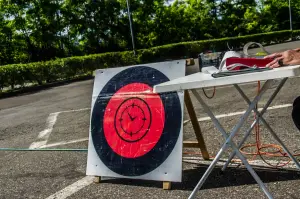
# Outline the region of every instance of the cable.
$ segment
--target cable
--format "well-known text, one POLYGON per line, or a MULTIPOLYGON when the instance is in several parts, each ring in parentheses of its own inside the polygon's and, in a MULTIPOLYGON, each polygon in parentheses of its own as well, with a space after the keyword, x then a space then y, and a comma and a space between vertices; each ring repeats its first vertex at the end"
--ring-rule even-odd
MULTIPOLYGON (((245 155, 252 155, 252 157, 249 162, 254 161, 254 160, 258 155, 263 161, 263 162, 272 167, 278 168, 279 167, 283 167, 290 163, 292 161, 289 157, 283 150, 281 146, 274 144, 263 144, 261 143, 260 132, 260 128, 259 121, 258 121, 255 126, 255 132, 256 140, 255 144, 248 144, 241 147, 240 151, 245 155), (280 157, 289 158, 285 163, 281 164, 273 165, 266 161, 264 157, 262 156, 273 157, 280 157), (256 152, 252 153, 243 151, 246 148, 251 148, 249 147, 254 147, 256 148, 256 152), (272 152, 266 152, 262 150, 266 149, 271 149, 276 149, 272 152)), ((77 149, 55 148, 40 148, 36 149, 20 148, 0 148, 0 151, 65 151, 84 152, 88 152, 88 149, 77 149)), ((212 96, 208 96, 205 91, 203 88, 204 95, 208 98, 211 99, 215 96, 216 89, 214 86, 214 90, 212 96)), ((190 155, 201 155, 201 153, 199 152, 183 152, 183 154, 190 155)), ((260 91, 260 81, 258 81, 257 92, 258 94, 260 91)), ((296 151, 300 151, 300 149, 299 149, 295 151, 294 152, 293 156, 300 156, 300 153, 296 153, 296 151)), ((255 112, 254 114, 254 118, 256 121, 257 116, 255 112)), ((238 160, 231 160, 234 162, 241 162, 238 160)), ((210 160, 214 158, 214 156, 210 156, 210 160)), ((256 103, 255 109, 257 110, 257 105, 256 103)))
POLYGON ((67 151, 82 152, 86 152, 89 150, 87 149, 74 149, 58 148, 39 148, 35 149, 21 148, 0 148, 0 151, 67 151))
POLYGON ((208 96, 205 91, 203 87, 202 89, 204 94, 208 99, 212 99, 215 95, 216 89, 217 88, 213 87, 213 92, 212 96, 208 96))
MULTIPOLYGON (((240 149, 241 153, 245 154, 246 155, 251 155, 253 156, 251 160, 254 160, 256 156, 259 156, 262 160, 263 162, 272 167, 279 168, 279 167, 283 167, 290 163, 291 161, 291 159, 287 155, 283 150, 281 146, 274 144, 262 144, 261 141, 260 134, 260 130, 259 121, 258 121, 255 126, 255 130, 256 142, 255 144, 249 144, 244 146, 240 149), (286 162, 281 164, 273 165, 266 161, 266 159, 262 156, 273 157, 282 157, 289 158, 286 162), (248 153, 242 150, 250 147, 254 147, 256 148, 256 152, 254 153, 248 153), (275 149, 274 151, 270 152, 264 152, 263 149, 275 149)), ((258 81, 257 92, 258 94, 260 91, 260 81, 258 81)), ((254 114, 254 118, 256 121, 257 116, 255 112, 254 114)), ((295 156, 300 156, 300 152, 299 154, 292 154, 295 156)), ((257 109, 257 103, 256 105, 256 111, 257 109)))
MULTIPOLYGON (((250 162, 254 161, 257 156, 259 156, 265 164, 269 165, 270 167, 277 168, 283 167, 290 163, 292 161, 289 157, 284 151, 280 145, 274 144, 262 144, 260 134, 260 130, 259 117, 254 129, 255 137, 255 143, 253 144, 247 144, 242 147, 241 147, 240 151, 245 155, 252 156, 252 158, 248 161, 250 162), (265 157, 267 157, 288 158, 289 159, 285 162, 280 164, 280 161, 277 165, 273 165, 266 160, 265 157), (256 151, 254 152, 247 152, 243 150, 247 148, 252 148, 250 147, 255 147, 256 151), (269 152, 264 151, 267 149, 273 149, 273 151, 269 152)), ((201 153, 199 152, 189 151, 191 152, 183 152, 183 154, 188 155, 201 155, 201 153)), ((257 93, 260 93, 261 83, 259 80, 258 82, 257 89, 257 93)), ((215 93, 215 88, 214 86, 214 91, 212 96, 208 97, 203 88, 204 93, 207 98, 211 99, 214 97, 215 93)), ((293 156, 296 156, 294 157, 300 156, 300 153, 295 153, 300 150, 300 149, 297 150, 295 150, 293 156)), ((257 119, 257 115, 254 111, 254 119, 256 120, 257 119)), ((240 162, 242 161, 236 160, 232 160, 232 162, 240 162)), ((213 155, 208 158, 213 159, 214 157, 213 155)), ((258 107, 256 103, 255 109, 257 110, 258 107)))
MULTIPOLYGON (((250 161, 254 161, 254 160, 258 155, 262 160, 263 162, 272 167, 278 168, 279 167, 283 167, 291 162, 291 160, 287 154, 284 151, 280 145, 272 144, 263 144, 261 143, 260 132, 259 117, 254 129, 255 133, 255 143, 253 144, 248 144, 241 147, 240 151, 245 155, 252 155, 252 157, 250 161), (289 158, 286 162, 281 164, 273 165, 266 161, 267 160, 263 156, 270 157, 274 157, 289 158), (252 153, 244 151, 245 148, 249 148, 254 146, 256 150, 257 151, 252 153), (274 149, 272 150, 274 151, 270 152, 263 151, 267 149, 274 149)), ((249 58, 248 49, 249 47, 254 44, 258 45, 266 54, 270 54, 261 44, 254 42, 249 42, 244 46, 243 51, 244 55, 249 58)), ((227 71, 233 71, 236 67, 241 66, 243 66, 249 69, 249 68, 256 69, 261 68, 265 69, 267 67, 264 67, 250 66, 238 63, 237 63, 227 66, 227 71)), ((227 55, 227 57, 222 59, 221 63, 219 66, 219 71, 220 73, 222 69, 225 64, 225 62, 226 58, 230 55, 227 55)), ((208 96, 203 88, 202 89, 204 94, 208 99, 212 99, 214 97, 215 93, 215 86, 214 89, 212 96, 208 96)), ((259 93, 261 88, 260 81, 258 81, 257 89, 257 93, 259 93)), ((201 156, 201 153, 193 152, 184 152, 184 154, 192 155, 193 154, 200 154, 201 156)), ((296 151, 300 151, 300 149, 295 151, 294 152, 293 156, 300 156, 300 153, 296 153, 296 151)), ((256 112, 254 112, 254 119, 256 120, 257 116, 256 112)), ((231 56, 237 52, 229 52, 231 56)), ((227 42, 227 47, 231 50, 229 46, 227 42)), ((255 109, 257 110, 257 105, 256 103, 255 109)), ((210 158, 214 158, 212 155, 210 158)), ((240 56, 235 55, 238 57, 240 56)))

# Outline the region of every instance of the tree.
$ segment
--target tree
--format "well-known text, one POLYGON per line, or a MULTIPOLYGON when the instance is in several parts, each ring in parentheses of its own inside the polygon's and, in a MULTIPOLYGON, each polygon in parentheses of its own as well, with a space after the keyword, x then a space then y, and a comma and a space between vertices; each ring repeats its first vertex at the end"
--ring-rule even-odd
MULTIPOLYGON (((131 50, 132 45, 126 0, 6 0, 2 0, 0 4, 0 64, 21 63, 54 59, 58 57, 64 57, 116 51, 131 50)), ((219 38, 289 29, 289 15, 288 0, 165 0, 129 0, 132 15, 135 46, 139 49, 180 42, 219 38)), ((300 29, 300 0, 291 0, 293 25, 293 29, 300 29)))

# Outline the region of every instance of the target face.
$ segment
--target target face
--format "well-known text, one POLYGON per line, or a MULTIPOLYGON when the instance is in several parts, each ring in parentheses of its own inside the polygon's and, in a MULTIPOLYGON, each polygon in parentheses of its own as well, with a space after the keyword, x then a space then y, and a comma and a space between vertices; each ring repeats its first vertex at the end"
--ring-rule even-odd
POLYGON ((125 69, 112 77, 103 87, 96 99, 93 107, 91 121, 91 136, 94 148, 98 156, 104 165, 112 171, 120 175, 127 176, 140 176, 148 173, 159 167, 169 156, 172 152, 178 140, 181 130, 182 115, 181 102, 177 92, 164 93, 158 94, 153 92, 153 86, 170 80, 163 73, 158 70, 151 67, 143 66, 137 66, 125 69))

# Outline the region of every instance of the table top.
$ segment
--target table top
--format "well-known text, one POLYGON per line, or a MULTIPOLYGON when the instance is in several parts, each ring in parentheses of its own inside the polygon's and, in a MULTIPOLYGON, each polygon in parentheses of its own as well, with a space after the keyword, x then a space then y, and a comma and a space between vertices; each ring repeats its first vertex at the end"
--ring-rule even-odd
POLYGON ((202 72, 198 72, 190 75, 185 76, 154 86, 154 92, 157 93, 175 91, 180 91, 189 89, 193 89, 211 87, 223 86, 225 85, 240 84, 252 82, 269 80, 274 79, 278 79, 290 77, 295 77, 300 76, 300 65, 296 65, 294 66, 288 66, 276 68, 269 70, 258 72, 221 77, 215 78, 211 76, 211 74, 218 71, 218 69, 214 67, 206 67, 202 69, 202 72))

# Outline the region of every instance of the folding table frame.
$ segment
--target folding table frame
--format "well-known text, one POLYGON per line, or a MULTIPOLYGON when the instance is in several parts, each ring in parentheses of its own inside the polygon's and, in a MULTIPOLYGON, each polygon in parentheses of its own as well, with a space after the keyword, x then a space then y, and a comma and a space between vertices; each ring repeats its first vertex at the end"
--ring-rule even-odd
POLYGON ((209 116, 216 127, 218 129, 225 139, 224 143, 214 159, 198 183, 189 197, 189 199, 194 198, 197 192, 202 186, 218 162, 225 151, 230 147, 234 150, 231 154, 228 160, 222 169, 225 170, 228 165, 236 154, 242 162, 261 188, 268 198, 272 199, 273 197, 265 185, 251 166, 248 162, 245 156, 241 153, 239 149, 247 139, 255 125, 260 119, 262 122, 270 132, 271 134, 279 143, 288 155, 293 161, 296 165, 298 169, 300 169, 300 165, 297 160, 280 139, 265 120, 263 117, 263 115, 266 111, 268 107, 279 92, 283 86, 287 79, 288 78, 283 78, 263 108, 260 113, 255 107, 258 102, 262 97, 265 92, 271 87, 275 80, 267 80, 261 89, 252 102, 248 98, 242 90, 236 83, 234 86, 248 104, 248 107, 244 114, 241 116, 238 122, 228 135, 220 123, 217 119, 212 112, 209 107, 195 89, 191 90, 193 94, 197 100, 202 106, 204 110, 209 116), (244 123, 250 115, 253 110, 257 114, 257 118, 252 124, 250 128, 246 131, 244 136, 241 142, 237 146, 232 140, 235 135, 239 132, 244 123))

